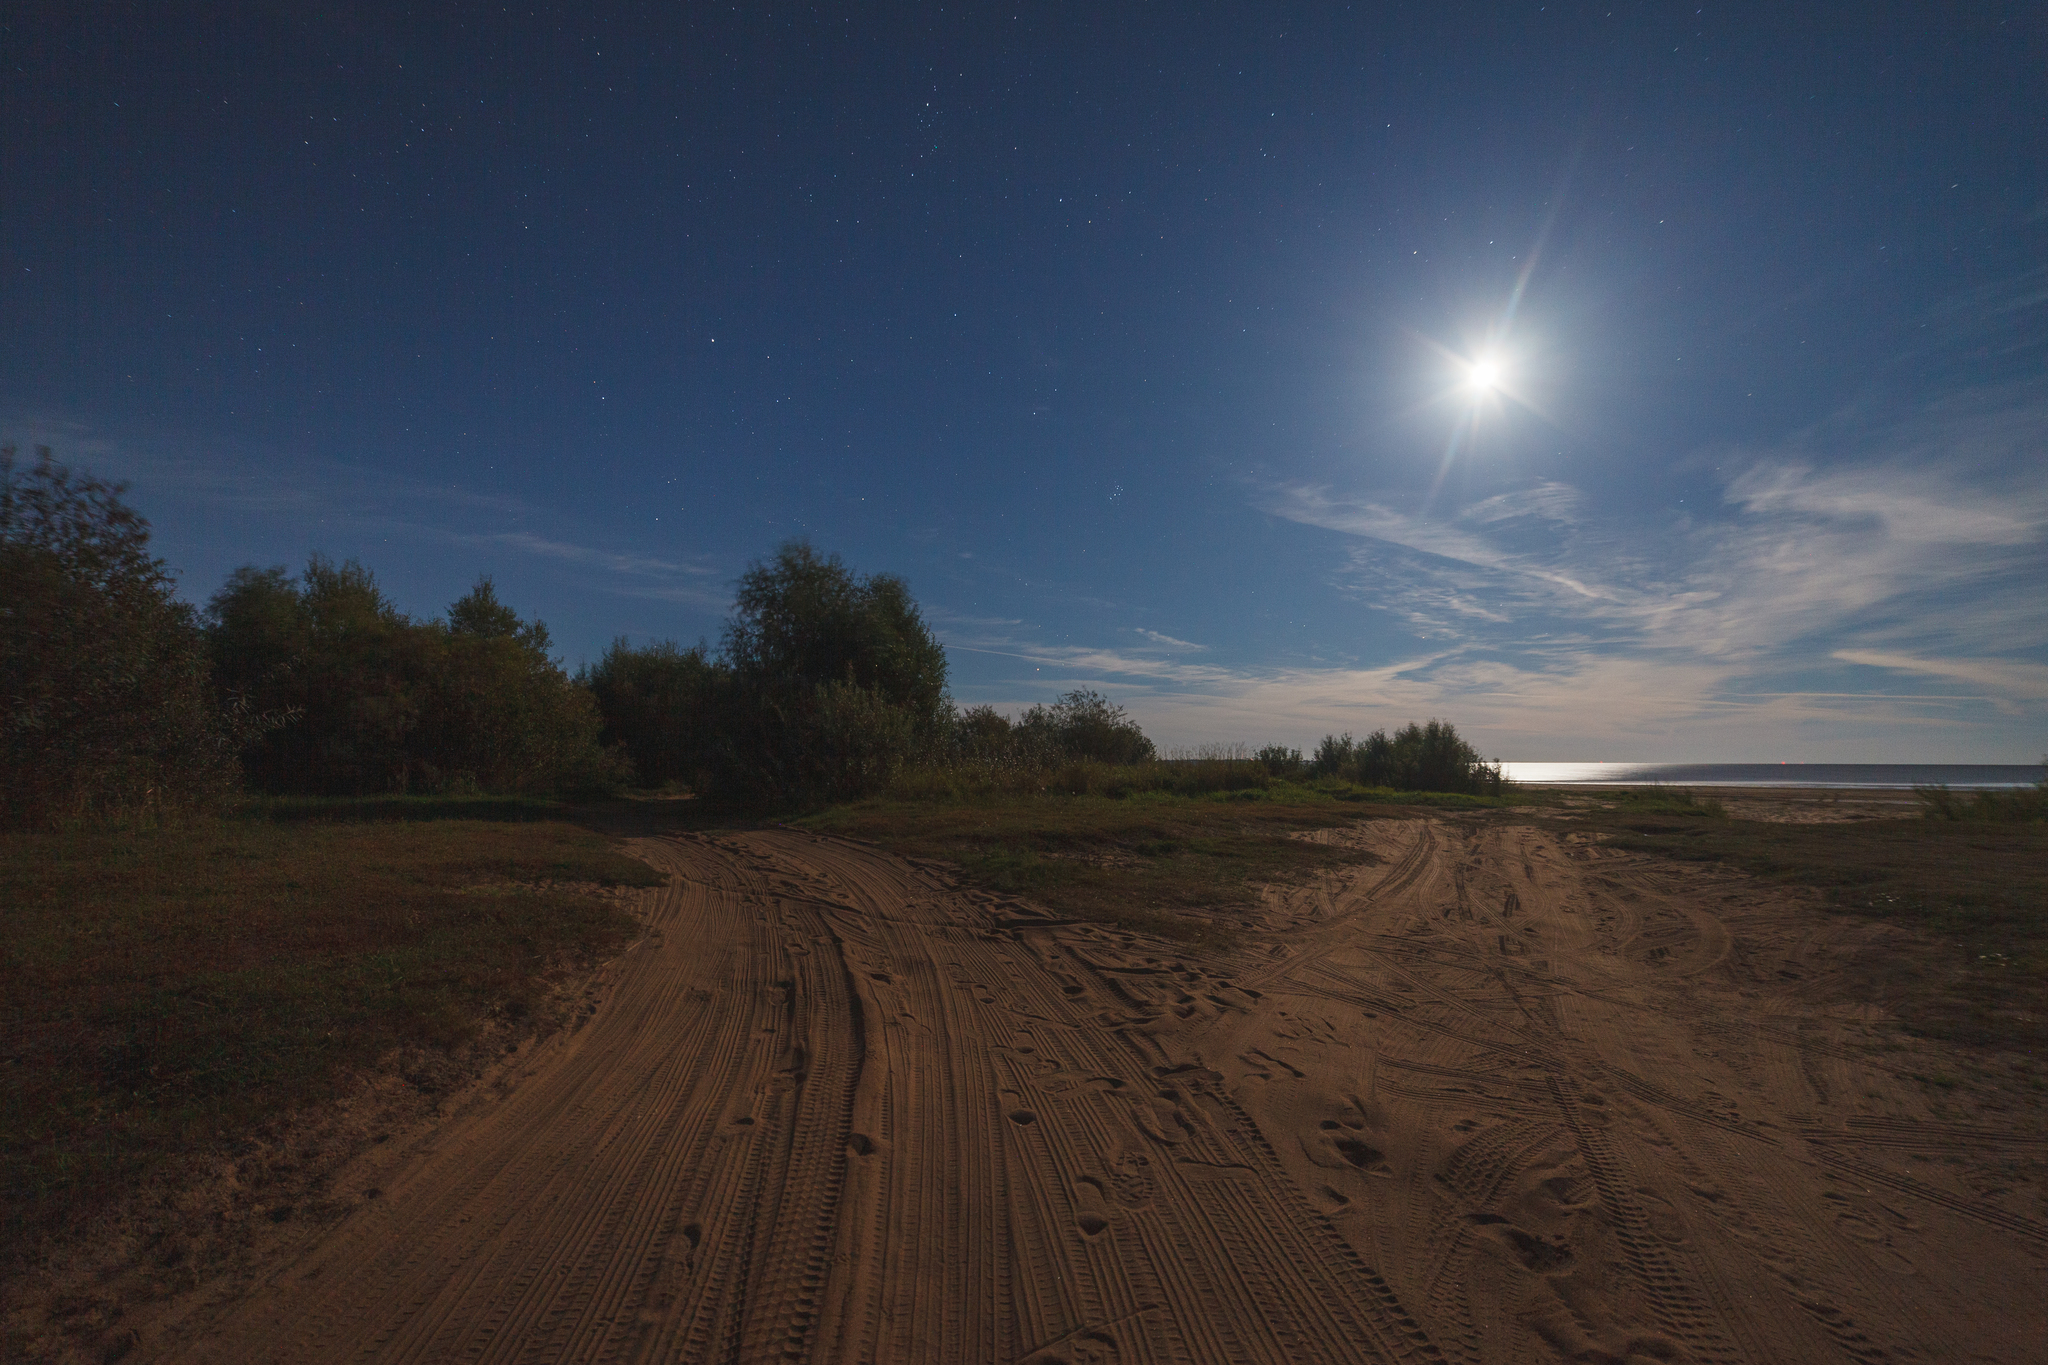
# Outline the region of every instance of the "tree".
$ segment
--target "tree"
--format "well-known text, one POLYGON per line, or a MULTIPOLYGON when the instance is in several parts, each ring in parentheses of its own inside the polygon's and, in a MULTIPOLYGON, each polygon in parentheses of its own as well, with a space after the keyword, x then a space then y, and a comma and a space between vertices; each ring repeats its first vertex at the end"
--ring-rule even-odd
POLYGON ((573 682, 549 654, 549 633, 540 621, 524 622, 498 598, 488 577, 450 607, 446 621, 414 621, 386 599, 369 571, 353 561, 337 566, 316 554, 296 581, 282 568, 239 568, 209 603, 207 633, 218 686, 253 708, 294 715, 293 723, 261 737, 244 756, 252 781, 269 791, 345 794, 474 789, 508 792, 545 792, 616 784, 623 776, 620 761, 599 748, 601 720, 594 697, 573 682))
POLYGON ((257 738, 242 755, 250 780, 262 790, 340 795, 404 791, 411 785, 408 738, 416 723, 418 698, 410 683, 425 671, 421 641, 410 620, 384 596, 370 571, 353 560, 338 565, 316 554, 296 582, 283 567, 237 569, 207 605, 207 636, 217 687, 255 711, 292 715, 291 723, 257 738))
POLYGON ((595 698, 570 678, 550 654, 550 634, 542 621, 524 622, 497 598, 491 578, 484 577, 449 609, 446 627, 434 622, 424 626, 434 667, 417 681, 420 721, 412 755, 414 784, 434 789, 473 787, 506 792, 542 792, 618 785, 628 775, 622 752, 608 755, 599 747, 602 718, 595 698))
POLYGON ((1009 718, 998 712, 990 705, 983 704, 961 711, 956 722, 956 730, 962 742, 971 746, 1003 746, 1012 738, 1013 726, 1009 718))
POLYGON ((174 597, 174 583, 162 561, 148 554, 149 524, 121 500, 126 487, 69 470, 42 447, 31 470, 18 469, 15 447, 0 448, 0 709, 0 821, 22 823, 114 810, 204 805, 233 789, 232 743, 208 696, 204 647, 191 610, 174 597))
POLYGON ((714 785, 732 797, 769 804, 798 804, 857 796, 877 789, 921 748, 937 743, 952 723, 944 650, 923 620, 904 580, 891 575, 854 576, 837 555, 823 556, 805 541, 791 541, 742 576, 724 636, 723 658, 710 687, 707 757, 714 785))
POLYGON ((835 682, 877 691, 887 703, 910 713, 921 727, 940 723, 950 712, 946 697, 947 666, 944 650, 923 620, 904 580, 886 573, 856 578, 837 555, 821 556, 806 540, 786 542, 769 561, 753 565, 741 578, 724 639, 725 660, 745 684, 804 691, 835 682))
POLYGON ((622 746, 640 783, 650 786, 673 782, 704 786, 710 764, 711 728, 720 698, 720 670, 702 645, 684 650, 666 639, 637 649, 621 636, 608 647, 595 666, 583 670, 578 680, 593 694, 603 719, 603 744, 622 746))
POLYGON ((531 623, 522 623, 516 612, 497 597, 493 579, 487 575, 480 578, 469 593, 450 606, 447 614, 449 629, 455 636, 481 639, 518 638, 544 655, 550 647, 551 641, 545 625, 537 620, 531 623))
POLYGON ((1050 749, 1066 758, 1087 759, 1116 764, 1130 764, 1148 761, 1156 756, 1155 746, 1123 708, 1091 689, 1075 689, 1059 697, 1051 706, 1035 705, 1028 709, 1016 728, 1025 743, 1050 749))

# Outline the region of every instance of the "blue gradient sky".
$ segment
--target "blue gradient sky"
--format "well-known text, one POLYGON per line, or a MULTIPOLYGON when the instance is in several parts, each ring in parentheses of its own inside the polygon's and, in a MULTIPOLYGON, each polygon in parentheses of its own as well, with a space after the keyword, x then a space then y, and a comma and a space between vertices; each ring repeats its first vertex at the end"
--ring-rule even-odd
POLYGON ((957 698, 1015 707, 1085 683, 1121 699, 1163 743, 1295 741, 1442 714, 1502 758, 2032 762, 2048 744, 2048 24, 2040 6, 1166 6, 532 7, 78 4, 0 15, 0 435, 127 480, 191 598, 202 601, 236 564, 360 557, 408 611, 438 612, 482 572, 549 626, 572 667, 614 638, 715 637, 734 576, 790 535, 907 578, 950 649, 957 698), (1474 403, 1465 363, 1490 346, 1504 362, 1504 391, 1474 403))

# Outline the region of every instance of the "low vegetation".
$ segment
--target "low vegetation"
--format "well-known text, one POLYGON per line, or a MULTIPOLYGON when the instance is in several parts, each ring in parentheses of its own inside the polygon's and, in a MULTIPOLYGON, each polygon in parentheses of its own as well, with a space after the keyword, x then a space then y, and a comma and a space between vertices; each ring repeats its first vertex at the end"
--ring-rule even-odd
POLYGON ((1651 792, 1608 799, 1579 817, 1617 847, 1680 860, 1723 863, 1765 879, 1814 889, 1837 912, 1883 919, 1931 937, 1941 946, 1934 952, 1888 959, 1882 980, 1871 982, 1910 1029, 1932 1036, 2027 1050, 2048 1041, 2048 824, 2007 821, 1916 819, 1810 824, 1740 821, 1682 793, 1651 792))
POLYGON ((1927 819, 1952 822, 2001 823, 2040 823, 2048 820, 2048 772, 2033 787, 2006 791, 1987 790, 1968 793, 1955 793, 1945 786, 1925 786, 1914 789, 1927 819))
POLYGON ((1500 796, 1506 788, 1500 764, 1487 762, 1446 722, 1434 719, 1423 725, 1410 724, 1390 735, 1381 729, 1358 741, 1349 734, 1325 737, 1307 768, 1316 777, 1336 777, 1360 786, 1419 791, 1454 792, 1500 796))
POLYGON ((661 877, 591 832, 549 819, 536 803, 502 803, 484 820, 413 798, 391 820, 389 805, 306 801, 259 805, 238 817, 0 832, 0 1031, 6 1049, 0 1120, 0 1242, 18 1246, 133 1188, 167 1162, 345 1089, 378 1061, 405 1047, 453 1048, 491 1021, 514 1033, 532 1028, 555 978, 619 947, 633 921, 595 888, 652 885, 661 877))
MULTIPOLYGON (((1651 817, 1676 817, 1684 819, 1727 820, 1727 811, 1720 802, 1711 798, 1702 799, 1686 788, 1649 787, 1602 792, 1598 801, 1602 808, 1623 814, 1651 817)), ((1664 825, 1654 823, 1647 828, 1660 831, 1664 825)))
POLYGON ((869 841, 900 855, 953 863, 969 882, 989 890, 1023 896, 1058 915, 1150 933, 1200 946, 1225 946, 1233 939, 1233 914, 1254 902, 1257 885, 1366 857, 1354 849, 1289 836, 1355 822, 1360 811, 1330 799, 1240 801, 1176 795, 1154 789, 1118 796, 1090 794, 1010 795, 983 801, 881 800, 833 808, 800 821, 805 828, 869 841))

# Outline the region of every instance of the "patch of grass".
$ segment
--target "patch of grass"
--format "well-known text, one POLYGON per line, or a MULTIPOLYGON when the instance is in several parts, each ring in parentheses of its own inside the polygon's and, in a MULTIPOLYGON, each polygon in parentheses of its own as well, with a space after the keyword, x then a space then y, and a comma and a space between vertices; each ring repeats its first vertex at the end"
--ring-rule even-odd
POLYGON ((468 795, 380 795, 356 797, 265 796, 248 799, 235 813, 237 818, 266 820, 277 823, 357 823, 381 821, 425 822, 456 819, 501 822, 537 821, 560 818, 563 808, 559 802, 537 797, 472 794, 468 795))
POLYGON ((1292 802, 1326 800, 1340 803, 1403 806, 1455 810, 1484 810, 1543 804, 1554 798, 1516 791, 1502 797, 1461 793, 1407 791, 1395 788, 1362 786, 1333 778, 1325 778, 1302 785, 1278 783, 1268 794, 1270 799, 1292 802))
POLYGON ((1599 793, 1598 799, 1603 806, 1628 813, 1722 820, 1728 818, 1726 810, 1718 800, 1697 798, 1689 789, 1662 787, 1645 787, 1599 793))
POLYGON ((1362 813, 1327 797, 1288 803, 1267 792, 1257 802, 1230 799, 1234 792, 1187 798, 1153 791, 1121 799, 1092 796, 1026 795, 976 801, 874 801, 830 809, 797 822, 805 828, 867 840, 900 855, 953 862, 976 886, 1027 897, 1057 914, 1129 928, 1201 946, 1223 946, 1232 939, 1231 913, 1255 902, 1255 884, 1287 879, 1322 867, 1367 860, 1364 852, 1288 836, 1353 823, 1362 813))
POLYGON ((1499 797, 1449 793, 1421 792, 1362 786, 1337 777, 1280 776, 1256 759, 1209 757, 1158 760, 1134 764, 1112 764, 1091 760, 1070 760, 1048 766, 981 764, 907 768, 893 781, 883 799, 907 802, 979 802, 1037 796, 1086 796, 1120 799, 1144 797, 1201 797, 1245 801, 1270 800, 1292 805, 1339 801, 1476 809, 1528 804, 1556 799, 1517 791, 1499 797))
POLYGON ((455 1046, 486 1016, 522 1023, 545 997, 549 975, 620 946, 633 930, 629 915, 587 886, 652 886, 663 878, 589 831, 516 813, 500 820, 450 819, 447 806, 387 803, 262 803, 237 816, 162 827, 90 828, 0 834, 0 1191, 0 1227, 9 1241, 54 1228, 93 1204, 133 1189, 164 1161, 341 1091, 357 1070, 402 1045, 455 1046))
POLYGON ((1984 1044, 2032 1048, 2048 1042, 2048 825, 1900 820, 1815 824, 1764 823, 1666 812, 1653 817, 1620 807, 1586 814, 1586 826, 1606 832, 1612 846, 1683 860, 1721 862, 1764 878, 1817 889, 1840 912, 1889 920, 1935 938, 1940 946, 1911 960, 1893 960, 1870 986, 1884 989, 1903 1022, 1918 1033, 1984 1044))
POLYGON ((1953 792, 1946 786, 1921 786, 1913 789, 1926 818, 1956 822, 1992 822, 1997 823, 2048 822, 2048 778, 2032 787, 2005 791, 1985 790, 1968 793, 1953 792))

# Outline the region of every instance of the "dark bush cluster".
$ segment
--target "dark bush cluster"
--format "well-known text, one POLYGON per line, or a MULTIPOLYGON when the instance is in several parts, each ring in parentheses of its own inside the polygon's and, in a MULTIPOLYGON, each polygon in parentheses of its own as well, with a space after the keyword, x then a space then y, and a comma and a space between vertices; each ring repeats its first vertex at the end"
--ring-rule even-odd
POLYGON ((296 580, 280 567, 238 569, 209 603, 205 637, 222 697, 257 714, 287 718, 244 749, 248 780, 266 792, 339 795, 483 790, 514 793, 548 793, 615 786, 627 775, 625 762, 599 747, 601 720, 595 697, 571 680, 550 655, 550 637, 542 622, 522 622, 485 577, 441 619, 413 620, 386 600, 369 571, 352 562, 338 566, 316 555, 296 580))
POLYGON ((1091 689, 1081 688, 1065 693, 1049 705, 1032 705, 1015 722, 986 705, 969 708, 950 718, 944 743, 934 757, 942 763, 1004 769, 1042 769, 1075 762, 1130 766, 1155 760, 1156 747, 1124 708, 1091 689))
POLYGON ((1104 763, 1129 765, 1147 762, 1156 757, 1155 747, 1123 708, 1090 689, 1078 689, 1061 696, 1051 706, 1035 705, 1028 709, 1015 727, 1019 738, 1027 745, 1051 749, 1065 759, 1086 759, 1104 763))
POLYGON ((1500 765, 1486 762, 1447 722, 1433 719, 1423 725, 1409 724, 1390 736, 1382 729, 1358 741, 1349 734, 1324 737, 1308 767, 1312 777, 1334 777, 1366 787, 1385 787, 1400 790, 1500 795, 1504 785, 1500 765))
POLYGON ((1271 776, 1291 779, 1300 777, 1306 772, 1307 764, 1300 749, 1277 744, 1264 746, 1256 752, 1255 758, 1271 776))
POLYGON ((703 788, 709 785, 713 717, 723 686, 720 668, 702 645, 685 649, 665 640, 637 649, 622 637, 612 642, 595 665, 582 670, 578 679, 593 693, 603 718, 603 742, 623 752, 630 761, 636 781, 648 787, 681 786, 703 788))

